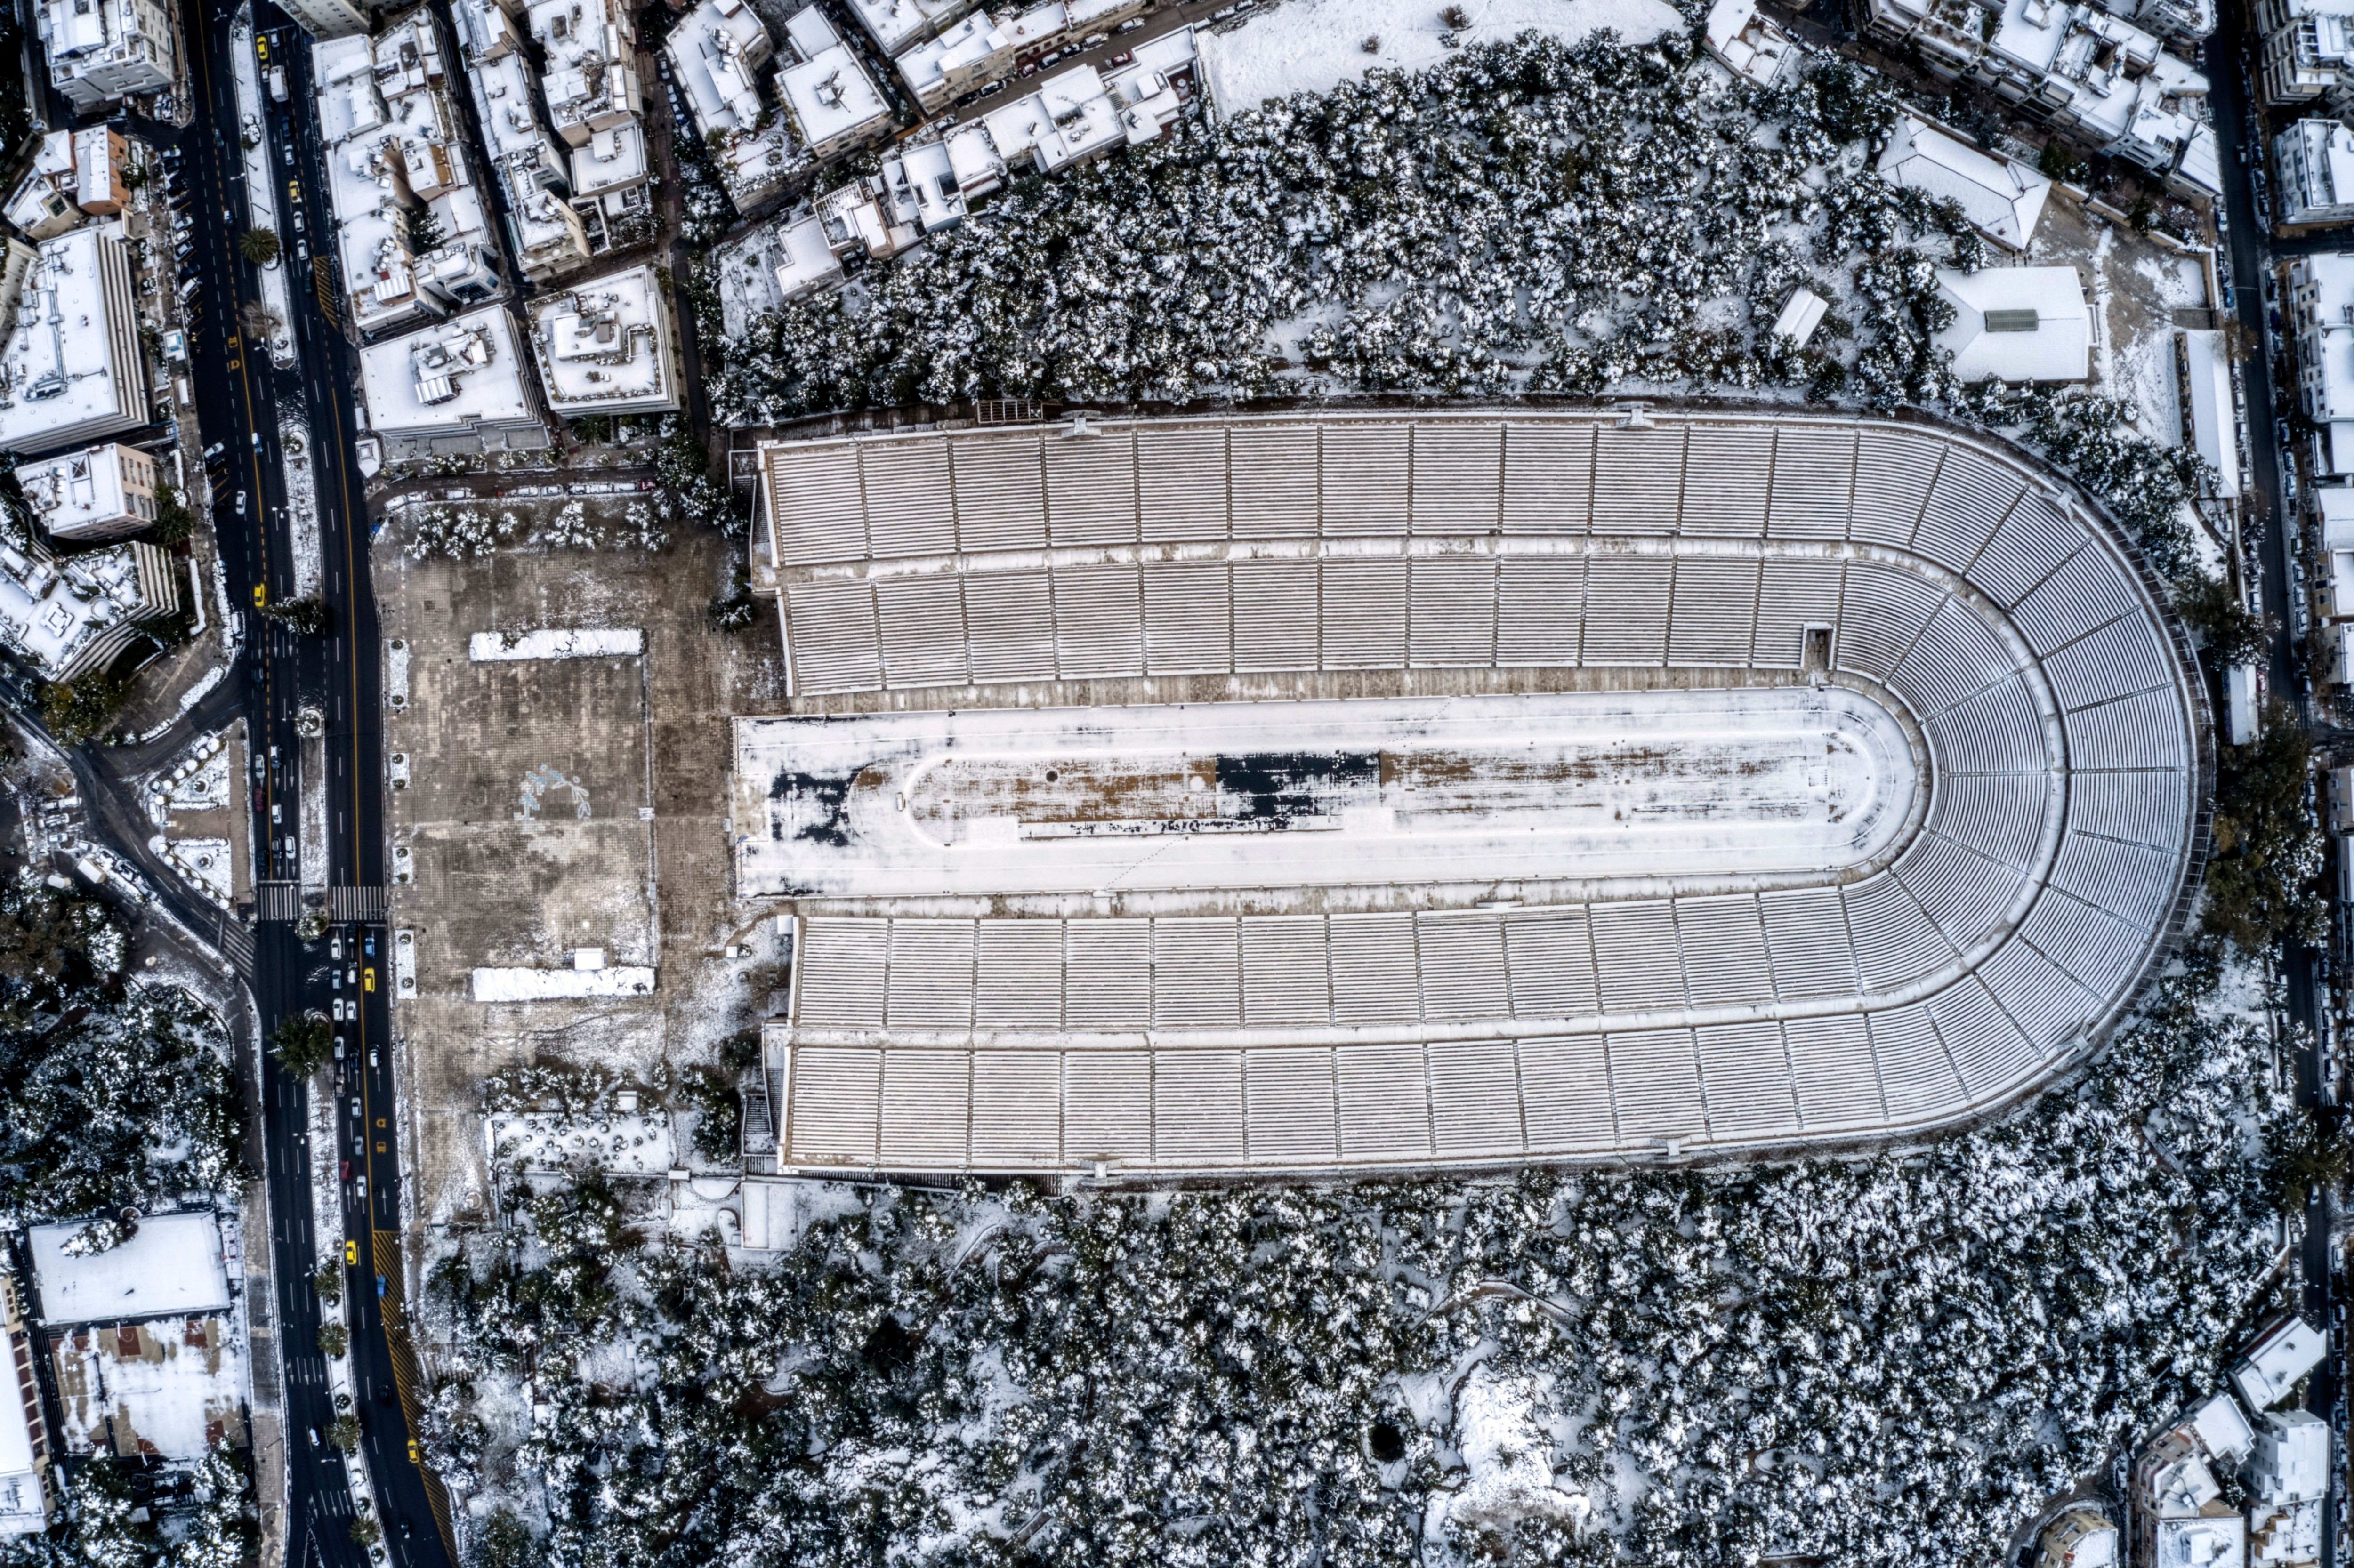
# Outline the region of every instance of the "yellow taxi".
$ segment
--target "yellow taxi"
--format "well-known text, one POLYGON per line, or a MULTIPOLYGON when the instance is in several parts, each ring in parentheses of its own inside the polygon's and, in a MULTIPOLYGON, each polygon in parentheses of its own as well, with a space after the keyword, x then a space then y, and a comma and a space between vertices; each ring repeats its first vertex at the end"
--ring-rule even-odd
POLYGON ((376 991, 376 977, 373 965, 364 968, 362 974, 364 991, 372 994, 376 991))
POLYGON ((253 588, 252 597, 254 607, 259 609, 265 608, 267 601, 267 592, 266 584, 257 582, 253 588))
POLYGON ((345 1259, 347 1266, 355 1266, 358 1261, 358 1250, 355 1240, 347 1239, 345 1245, 345 1259))

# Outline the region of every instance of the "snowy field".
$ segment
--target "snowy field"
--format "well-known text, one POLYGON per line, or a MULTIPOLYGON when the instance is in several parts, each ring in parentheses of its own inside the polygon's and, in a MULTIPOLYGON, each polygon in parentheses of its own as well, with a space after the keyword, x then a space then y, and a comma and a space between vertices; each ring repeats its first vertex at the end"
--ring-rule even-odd
POLYGON ((1416 71, 1437 64, 1463 44, 1506 41, 1530 30, 1575 40, 1605 27, 1615 28, 1625 42, 1640 44, 1683 25, 1676 11, 1657 0, 1464 0, 1471 26, 1450 34, 1437 0, 1292 0, 1236 30, 1197 33, 1204 86, 1219 114, 1238 113, 1298 92, 1323 93, 1344 80, 1359 79, 1374 68, 1416 71))
POLYGON ((1825 687, 962 712, 744 721, 737 733, 740 820, 769 826, 739 844, 739 887, 875 897, 1338 885, 1543 878, 1813 876, 1882 854, 1910 821, 1920 774, 1898 721, 1866 696, 1825 687))

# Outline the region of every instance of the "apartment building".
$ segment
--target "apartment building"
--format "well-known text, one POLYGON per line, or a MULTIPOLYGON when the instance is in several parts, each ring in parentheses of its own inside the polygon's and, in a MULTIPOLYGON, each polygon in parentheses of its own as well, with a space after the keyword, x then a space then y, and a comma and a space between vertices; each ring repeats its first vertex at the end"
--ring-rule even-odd
POLYGON ((34 457, 144 426, 150 418, 147 373, 138 337, 128 249, 117 224, 85 228, 40 243, 25 278, 5 344, 0 344, 0 448, 34 457))
POLYGON ((168 13, 154 0, 38 0, 33 8, 34 27, 48 59, 52 84, 78 111, 92 110, 109 102, 167 90, 175 79, 174 34, 168 13))
POLYGON ((139 532, 155 522, 158 465, 148 454, 120 443, 105 443, 16 467, 15 472, 36 524, 52 537, 70 541, 104 540, 139 532))

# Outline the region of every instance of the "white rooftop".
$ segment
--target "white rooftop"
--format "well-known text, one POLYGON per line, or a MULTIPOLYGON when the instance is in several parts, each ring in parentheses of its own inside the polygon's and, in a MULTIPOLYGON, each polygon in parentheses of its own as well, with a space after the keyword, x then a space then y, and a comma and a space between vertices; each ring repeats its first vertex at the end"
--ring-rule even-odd
POLYGON ((2236 413, 2228 355, 2220 332, 2187 329, 2180 333, 2189 399, 2182 409, 2184 423, 2198 454, 2218 471, 2216 493, 2222 498, 2237 498, 2242 489, 2236 413))
POLYGON ((32 1227, 28 1236, 42 1322, 54 1326, 101 1323, 168 1316, 185 1317, 224 1311, 231 1305, 218 1224, 211 1212, 155 1215, 142 1220, 133 1237, 115 1248, 84 1257, 68 1255, 67 1244, 85 1229, 87 1222, 69 1222, 32 1227))
POLYGON ((784 226, 778 236, 779 246, 785 259, 774 269, 778 289, 782 299, 790 300, 805 291, 831 285, 844 275, 841 262, 829 244, 822 218, 811 215, 784 226))
POLYGON ((2246 1552, 2246 1528, 2243 1519, 2233 1511, 2220 1516, 2159 1520, 2152 1522, 2151 1563, 2154 1568, 2243 1568, 2246 1552))
POLYGON ((118 443, 109 443, 79 451, 71 451, 16 468, 16 475, 37 521, 49 532, 71 535, 77 528, 122 517, 126 510, 127 499, 118 443))
POLYGON ((502 306, 490 305, 421 330, 364 348, 360 355, 363 388, 372 431, 394 440, 464 432, 477 426, 530 421, 534 415, 510 319, 502 306))
POLYGON ((2327 1340, 2299 1317, 2291 1316, 2264 1336, 2231 1371, 2231 1382, 2252 1410, 2264 1411, 2276 1403, 2323 1360, 2327 1351, 2327 1340))
POLYGON ((1992 377, 2008 383, 2084 380, 2090 370, 2091 321, 2079 276, 2072 266, 2040 268, 1990 268, 1970 275, 1942 268, 1935 273, 1942 294, 1956 307, 1956 320, 1934 337, 1935 345, 1953 354, 1955 374, 1967 384, 1992 377))
POLYGON ((2258 1500, 2268 1503, 2291 1503, 2317 1499, 2328 1490, 2332 1441, 2329 1425, 2309 1411, 2297 1410, 2265 1414, 2260 1420, 2248 1468, 2248 1481, 2258 1500))
POLYGON ((1716 0, 1705 20, 1704 39, 1708 51, 1734 74, 1759 86, 1771 86, 1797 58, 1794 41, 1787 31, 1759 13, 1754 0, 1716 0))
MULTIPOLYGON (((120 363, 121 335, 135 331, 135 323, 116 319, 128 310, 128 299, 110 297, 106 266, 123 267, 120 222, 84 228, 42 242, 25 283, 0 360, 0 449, 36 453, 69 440, 84 440, 133 429, 147 421, 146 387, 131 383, 127 373, 139 367, 120 363)), ((127 290, 127 270, 118 281, 127 290)))
POLYGON ((2245 1458, 2253 1446, 2254 1433, 2245 1416, 2228 1393, 2217 1392, 2192 1412, 2189 1424, 2207 1455, 2219 1461, 2233 1465, 2245 1458))
POLYGON ((888 111, 875 85, 848 47, 838 44, 820 50, 811 58, 778 72, 777 88, 803 139, 811 145, 820 145, 889 120, 888 111))
POLYGON ((2015 161, 1992 159, 1914 117, 1903 116, 1877 166, 1882 176, 1900 187, 1922 190, 1933 197, 1955 200, 1978 231, 2013 249, 2024 249, 2031 240, 2050 190, 2050 181, 2015 161))
POLYGON ((859 21, 885 55, 896 55, 973 8, 975 0, 850 0, 850 5, 859 21))
MULTIPOLYGON (((0 1395, 0 1536, 30 1533, 47 1528, 47 1502, 35 1465, 32 1422, 39 1418, 37 1412, 37 1394, 20 1383, 14 1397, 0 1395)), ((35 1351, 21 1328, 0 1329, 0 1351, 12 1364, 29 1365, 35 1351)))
POLYGON ((677 408, 679 399, 670 357, 667 310, 651 263, 535 297, 530 307, 534 355, 551 408, 559 412, 607 412, 677 408))

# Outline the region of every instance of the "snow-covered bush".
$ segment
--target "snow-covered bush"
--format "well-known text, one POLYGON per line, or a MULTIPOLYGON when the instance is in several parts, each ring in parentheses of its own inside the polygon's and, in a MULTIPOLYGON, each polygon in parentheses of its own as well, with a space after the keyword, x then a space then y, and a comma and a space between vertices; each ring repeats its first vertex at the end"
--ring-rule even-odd
POLYGON ((562 1568, 678 1562, 960 1564, 1015 1554, 1045 1564, 1639 1563, 1685 1568, 1798 1555, 1838 1566, 1991 1564, 2032 1510, 2213 1379, 2234 1334, 2263 1307, 2274 1240, 2262 1138, 2282 1114, 2260 1028, 2218 1004, 2212 960, 2198 957, 2090 1071, 1997 1124, 1901 1157, 1697 1171, 1528 1172, 1518 1179, 1124 1195, 843 1191, 813 1202, 796 1245, 769 1268, 734 1268, 717 1245, 638 1248, 604 1186, 509 1202, 519 1228, 479 1237, 432 1271, 432 1337, 453 1344, 426 1435, 436 1460, 519 1518, 546 1520, 536 1560, 562 1568), (514 1419, 526 1365, 540 1414, 514 1419))
POLYGON ((561 507, 553 518, 533 531, 528 541, 532 546, 549 548, 596 548, 598 542, 597 531, 586 521, 584 502, 573 499, 561 507))
POLYGON ((482 557, 513 535, 513 514, 504 512, 494 518, 482 510, 438 504, 412 514, 406 552, 412 560, 442 557, 468 559, 482 557))

